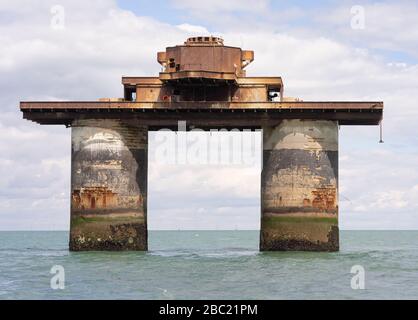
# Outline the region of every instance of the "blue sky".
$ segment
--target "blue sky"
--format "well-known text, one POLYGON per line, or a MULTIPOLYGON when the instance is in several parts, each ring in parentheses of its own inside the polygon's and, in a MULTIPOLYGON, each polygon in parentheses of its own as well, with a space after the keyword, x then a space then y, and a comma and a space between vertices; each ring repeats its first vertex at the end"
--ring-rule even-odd
MULTIPOLYGON (((385 102, 384 144, 379 144, 379 127, 342 127, 340 131, 340 228, 345 229, 418 229, 418 136, 416 126, 418 115, 416 104, 418 97, 418 4, 414 1, 288 1, 210 0, 199 2, 190 0, 144 1, 121 0, 19 1, 5 0, 0 3, 0 176, 0 230, 52 229, 69 230, 69 206, 70 130, 57 126, 42 126, 23 120, 17 106, 20 100, 95 100, 101 97, 118 97, 122 95, 121 75, 156 75, 160 69, 155 56, 157 51, 182 42, 190 35, 211 34, 222 36, 227 44, 241 46, 255 51, 255 60, 247 69, 248 75, 281 75, 285 83, 285 95, 310 100, 381 100, 385 102), (358 29, 352 27, 352 7, 359 4, 364 11, 365 27, 358 29), (54 16, 51 10, 56 4, 64 8, 65 20, 63 28, 53 28, 51 22, 54 16)), ((149 161, 149 226, 153 229, 228 229, 232 228, 257 229, 259 224, 259 162, 252 166, 171 166, 149 161)), ((151 158, 156 144, 150 143, 151 158)))
MULTIPOLYGON (((324 30, 321 26, 321 22, 316 19, 317 14, 327 12, 331 9, 341 6, 350 7, 354 5, 369 4, 386 4, 395 3, 392 1, 344 1, 339 0, 335 1, 329 0, 311 1, 307 0, 289 1, 265 1, 267 7, 261 12, 242 11, 238 9, 233 10, 233 15, 240 18, 245 19, 250 16, 253 18, 264 19, 266 14, 270 16, 276 16, 279 20, 282 12, 291 11, 295 13, 286 23, 286 28, 304 28, 313 30, 320 29, 323 34, 332 33, 333 29, 324 30)), ((184 6, 181 1, 175 1, 159 0, 155 1, 135 0, 118 0, 117 3, 120 8, 131 11, 140 16, 148 16, 170 24, 181 24, 185 22, 202 26, 208 30, 214 32, 222 30, 217 28, 218 24, 224 16, 220 15, 216 20, 207 20, 194 16, 193 11, 184 10, 184 6)), ((368 49, 388 60, 395 60, 413 63, 417 63, 417 56, 401 50, 380 48, 372 46, 368 49)), ((353 38, 347 38, 348 42, 355 46, 360 44, 359 39, 353 38)), ((278 28, 277 32, 281 32, 278 28)))

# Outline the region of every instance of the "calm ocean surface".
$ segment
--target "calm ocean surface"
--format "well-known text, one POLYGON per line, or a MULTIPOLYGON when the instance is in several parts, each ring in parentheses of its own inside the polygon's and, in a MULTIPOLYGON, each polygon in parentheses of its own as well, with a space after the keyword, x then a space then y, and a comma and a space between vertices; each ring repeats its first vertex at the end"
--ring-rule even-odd
POLYGON ((258 231, 150 231, 149 238, 150 251, 146 253, 128 252, 94 252, 72 253, 67 250, 68 232, 0 232, 0 299, 401 299, 418 299, 418 231, 341 231, 341 251, 337 253, 314 253, 288 252, 258 253, 258 231), (50 286, 50 268, 55 265, 62 265, 65 270, 65 290, 53 290, 50 286), (350 285, 351 277, 350 270, 353 265, 362 265, 365 270, 365 290, 353 290, 350 285))

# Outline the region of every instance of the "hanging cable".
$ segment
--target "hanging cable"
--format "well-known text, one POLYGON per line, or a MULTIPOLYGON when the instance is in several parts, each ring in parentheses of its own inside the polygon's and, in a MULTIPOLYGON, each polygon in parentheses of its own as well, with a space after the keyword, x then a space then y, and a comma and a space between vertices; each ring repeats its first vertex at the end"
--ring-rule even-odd
POLYGON ((382 121, 381 119, 379 126, 380 124, 380 138, 379 143, 384 143, 383 138, 383 132, 382 125, 382 121))

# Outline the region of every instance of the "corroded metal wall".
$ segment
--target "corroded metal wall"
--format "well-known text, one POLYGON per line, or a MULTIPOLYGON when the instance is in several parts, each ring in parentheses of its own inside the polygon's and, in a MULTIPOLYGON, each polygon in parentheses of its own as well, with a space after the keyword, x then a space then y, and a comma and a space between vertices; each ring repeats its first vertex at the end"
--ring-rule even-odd
POLYGON ((147 128, 129 125, 117 120, 77 120, 72 125, 72 157, 71 180, 71 215, 70 250, 147 250, 147 128))
POLYGON ((336 121, 310 120, 285 120, 275 127, 263 127, 263 163, 261 187, 261 229, 260 250, 290 250, 335 251, 339 250, 338 211, 338 125, 336 121))

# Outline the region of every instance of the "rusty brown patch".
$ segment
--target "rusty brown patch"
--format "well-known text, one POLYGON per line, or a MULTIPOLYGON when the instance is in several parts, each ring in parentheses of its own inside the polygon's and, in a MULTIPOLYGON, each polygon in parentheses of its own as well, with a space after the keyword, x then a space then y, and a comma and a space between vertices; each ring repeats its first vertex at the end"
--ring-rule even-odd
POLYGON ((117 197, 117 193, 114 192, 106 187, 87 187, 85 188, 77 189, 72 192, 72 204, 74 209, 103 209, 116 207, 118 203, 117 197))
POLYGON ((336 206, 336 188, 334 187, 325 187, 323 188, 317 188, 316 190, 312 191, 314 198, 312 202, 312 207, 325 211, 331 210, 335 210, 336 206))

